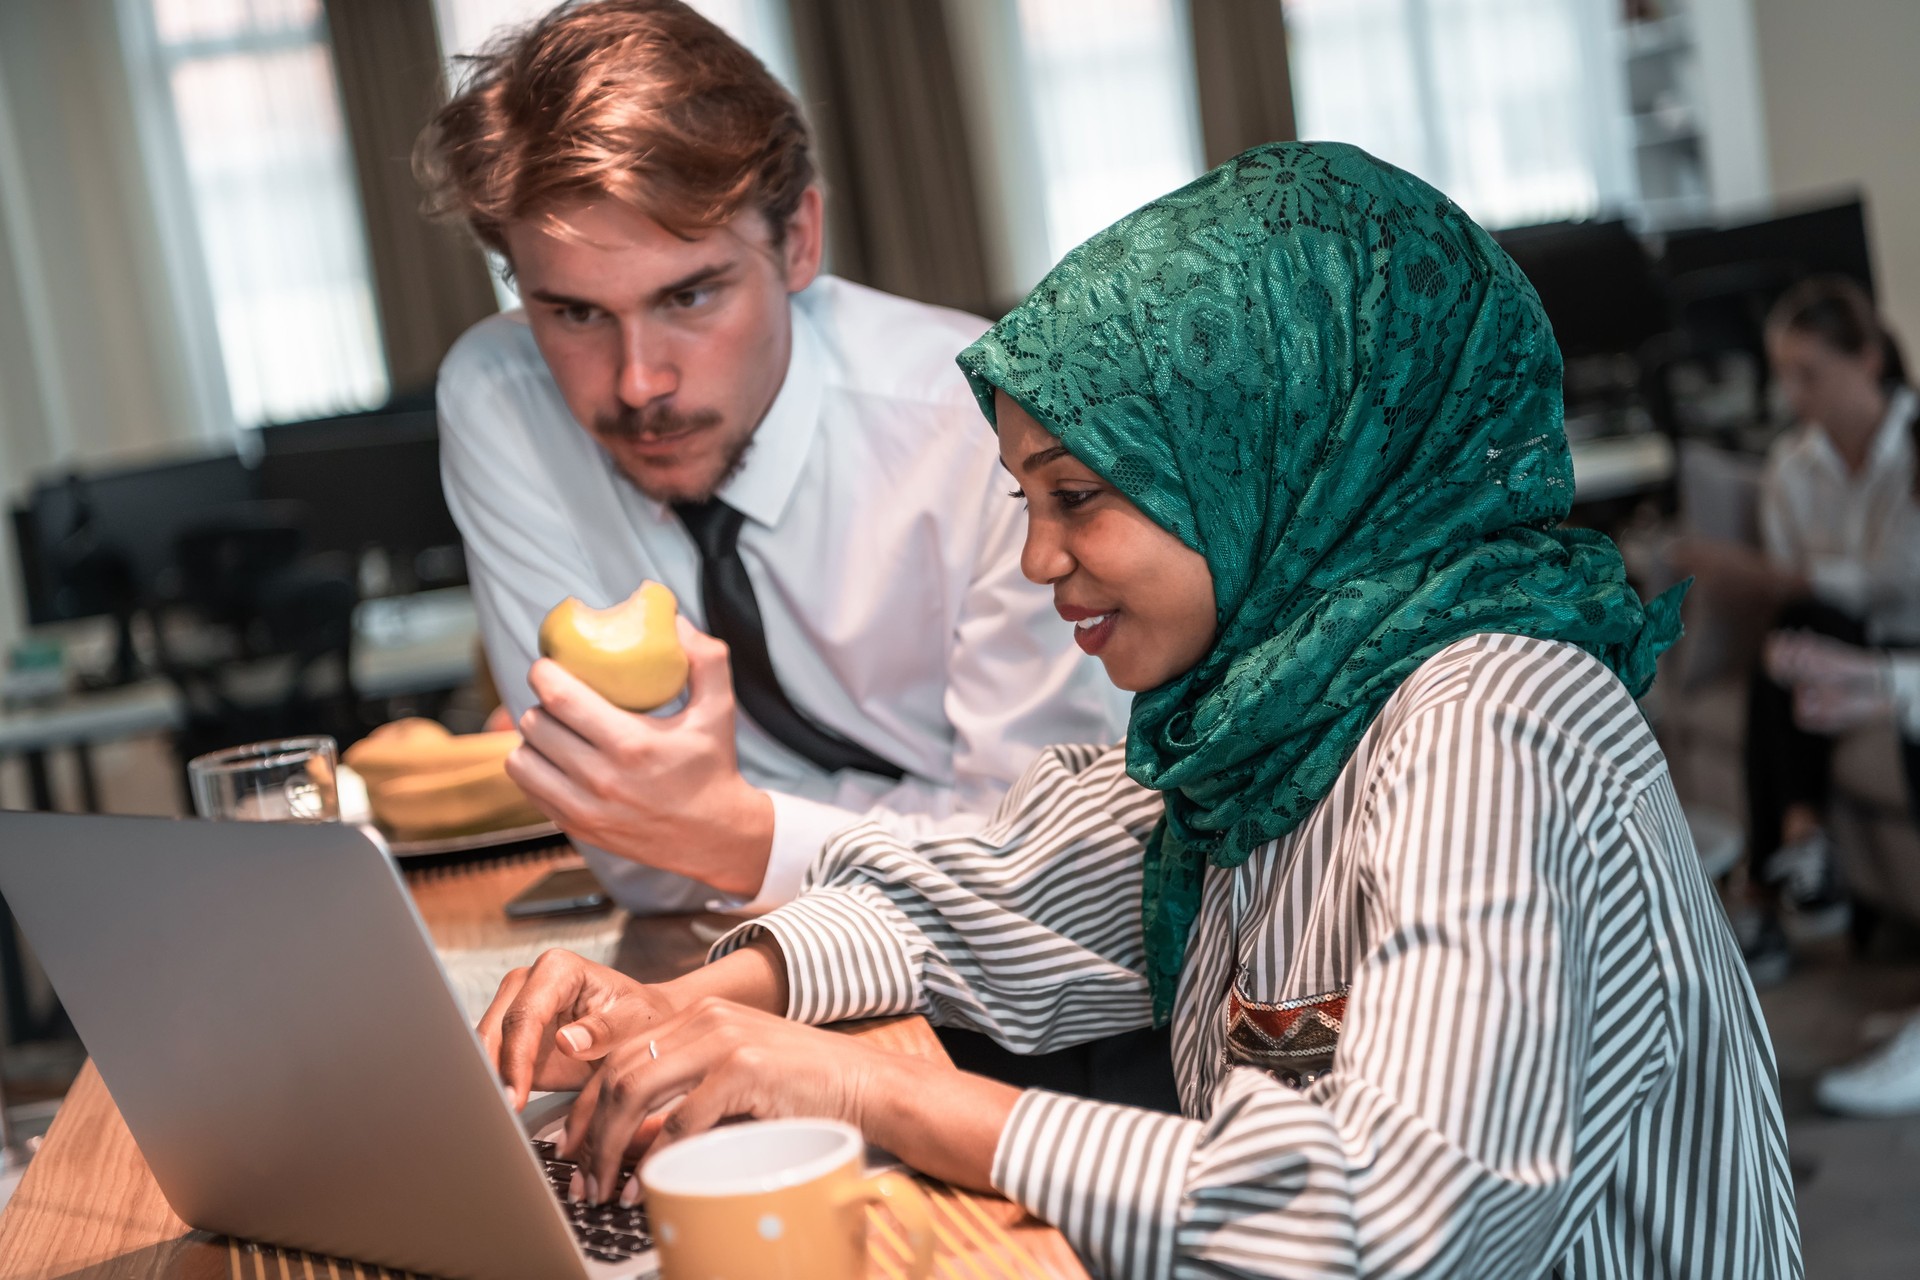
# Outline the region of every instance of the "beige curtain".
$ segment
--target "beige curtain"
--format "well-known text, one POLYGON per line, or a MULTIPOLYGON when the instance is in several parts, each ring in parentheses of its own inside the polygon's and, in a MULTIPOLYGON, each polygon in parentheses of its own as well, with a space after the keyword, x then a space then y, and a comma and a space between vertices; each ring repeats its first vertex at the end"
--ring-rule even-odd
POLYGON ((820 161, 828 189, 828 234, 832 268, 842 276, 907 297, 982 313, 989 305, 990 284, 959 87, 943 6, 936 0, 790 0, 791 20, 807 111, 819 138, 820 161))
POLYGON ((1243 150, 1264 142, 1294 140, 1296 131, 1281 0, 1188 0, 1196 66, 1198 93, 1206 165, 1218 165, 1243 150))
POLYGON ((390 384, 397 396, 431 389, 443 354, 466 328, 498 309, 483 254, 459 229, 428 222, 420 213, 421 193, 410 171, 413 141, 442 100, 446 88, 430 0, 324 0, 347 127, 354 154, 390 384))

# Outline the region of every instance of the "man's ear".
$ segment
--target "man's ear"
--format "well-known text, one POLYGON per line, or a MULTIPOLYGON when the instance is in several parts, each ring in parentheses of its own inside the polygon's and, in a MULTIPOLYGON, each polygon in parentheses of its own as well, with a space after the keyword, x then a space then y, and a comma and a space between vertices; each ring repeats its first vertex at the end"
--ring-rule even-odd
POLYGON ((787 290, 791 293, 800 292, 810 285, 819 274, 824 245, 824 213, 822 192, 816 184, 805 189, 787 224, 782 247, 787 290))

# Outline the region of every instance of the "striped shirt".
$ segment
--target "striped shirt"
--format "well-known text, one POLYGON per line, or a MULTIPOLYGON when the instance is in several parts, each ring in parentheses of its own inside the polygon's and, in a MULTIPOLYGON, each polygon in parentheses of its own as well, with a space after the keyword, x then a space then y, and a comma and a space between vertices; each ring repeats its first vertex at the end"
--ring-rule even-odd
MULTIPOLYGON (((1715 1278, 1766 1280, 1803 1274, 1773 1059, 1760 1013, 1720 906, 1699 869, 1662 755, 1630 695, 1603 665, 1567 644, 1487 634, 1456 643, 1422 664, 1383 708, 1326 798, 1300 827, 1232 869, 1208 868, 1175 1007, 1173 1046, 1184 1116, 1170 1116, 1039 1091, 1022 1093, 1000 1138, 991 1177, 999 1190, 1062 1230, 1093 1268, 1112 1276, 1715 1278)), ((785 952, 793 1017, 812 1023, 915 1011, 1033 1053, 1144 1025, 1150 1020, 1140 927, 1142 845, 1160 815, 1159 797, 1128 780, 1120 748, 1053 748, 1027 771, 989 826, 972 836, 909 844, 862 824, 827 845, 802 897, 721 940, 716 955, 767 931, 785 952)))

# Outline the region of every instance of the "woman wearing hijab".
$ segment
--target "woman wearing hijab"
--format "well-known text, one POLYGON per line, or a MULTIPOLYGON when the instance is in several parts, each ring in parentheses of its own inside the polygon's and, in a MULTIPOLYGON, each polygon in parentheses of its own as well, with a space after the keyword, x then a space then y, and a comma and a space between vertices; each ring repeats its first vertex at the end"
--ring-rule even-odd
POLYGON ((711 965, 653 988, 558 952, 508 979, 481 1028, 511 1089, 584 1087, 568 1132, 591 1199, 635 1194, 619 1161, 660 1122, 669 1141, 732 1116, 838 1115, 915 1167, 962 1185, 995 1188, 1057 1226, 1100 1273, 1123 1276, 1789 1277, 1801 1272, 1772 1053, 1736 948, 1692 851, 1664 760, 1634 702, 1677 630, 1677 593, 1642 606, 1603 537, 1558 526, 1572 495, 1556 349, 1534 293, 1485 233, 1430 187, 1349 147, 1287 143, 1254 150, 1123 220, 1069 254, 1027 300, 961 357, 1031 514, 1023 563, 1120 686, 1137 692, 1123 746, 1055 748, 1033 765, 984 832, 909 845, 868 824, 839 835, 811 870, 807 894, 720 941, 711 965), (915 1011, 1035 1052, 1171 1018, 1182 1117, 1010 1087, 800 1025, 915 1011))

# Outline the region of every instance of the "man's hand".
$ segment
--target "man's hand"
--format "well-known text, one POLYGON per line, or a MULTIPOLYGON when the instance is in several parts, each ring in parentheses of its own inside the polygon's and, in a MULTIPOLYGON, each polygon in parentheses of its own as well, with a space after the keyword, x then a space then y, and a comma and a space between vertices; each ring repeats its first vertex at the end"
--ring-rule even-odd
POLYGON ((543 952, 533 966, 509 972, 477 1028, 487 1054, 494 1063, 516 1109, 524 1107, 531 1090, 578 1090, 587 1082, 607 1045, 641 1033, 672 1015, 678 1005, 663 987, 651 987, 565 950, 543 952))
POLYGON ((739 774, 734 734, 735 706, 727 647, 680 618, 678 631, 690 663, 688 703, 677 713, 664 717, 641 716, 615 707, 553 661, 541 659, 532 666, 528 681, 541 704, 522 715, 519 726, 525 742, 506 759, 507 774, 567 835, 649 866, 698 879, 730 894, 751 898, 760 888, 773 842, 773 801, 739 774))

